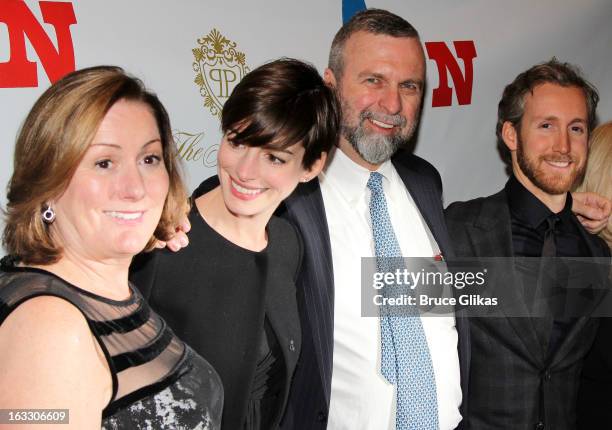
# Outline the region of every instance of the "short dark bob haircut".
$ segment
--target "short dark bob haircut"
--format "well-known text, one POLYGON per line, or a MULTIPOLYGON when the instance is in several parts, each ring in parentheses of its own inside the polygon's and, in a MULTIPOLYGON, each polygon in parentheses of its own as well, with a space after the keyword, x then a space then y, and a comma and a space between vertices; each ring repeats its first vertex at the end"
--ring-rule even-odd
POLYGON ((186 193, 179 169, 169 118, 166 110, 156 95, 146 89, 141 81, 125 73, 121 68, 112 66, 98 66, 79 70, 66 75, 45 91, 35 103, 22 125, 16 142, 12 175, 7 190, 7 208, 4 214, 6 221, 2 240, 6 250, 26 264, 51 264, 60 258, 63 251, 40 216, 48 201, 58 197, 65 191, 107 112, 117 101, 124 100, 142 103, 148 107, 155 118, 160 134, 163 152, 163 161, 169 177, 169 190, 159 223, 146 248, 151 249, 156 239, 168 240, 187 209, 186 193))
POLYGON ((250 146, 282 149, 300 142, 305 149, 302 166, 308 169, 337 143, 339 137, 340 117, 340 108, 334 91, 326 85, 316 69, 311 65, 295 59, 282 58, 262 65, 250 72, 238 83, 222 109, 221 118, 221 128, 224 134, 231 135, 232 140, 250 146))

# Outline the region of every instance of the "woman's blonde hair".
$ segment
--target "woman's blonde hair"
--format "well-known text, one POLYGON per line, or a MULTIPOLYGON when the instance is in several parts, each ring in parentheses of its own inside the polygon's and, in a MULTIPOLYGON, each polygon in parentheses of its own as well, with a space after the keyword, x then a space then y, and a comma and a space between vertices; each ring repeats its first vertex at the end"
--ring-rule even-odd
MULTIPOLYGON (((583 181, 577 191, 585 191, 594 192, 607 198, 612 200, 612 121, 600 125, 594 129, 591 135, 589 153, 586 171, 583 181)), ((608 244, 612 249, 612 230, 609 223, 599 234, 608 244)))
POLYGON ((41 216, 47 202, 61 195, 66 188, 95 135, 101 122, 110 108, 119 100, 135 101, 148 105, 155 119, 161 136, 164 162, 169 176, 169 190, 159 224, 145 249, 151 249, 156 239, 167 240, 186 210, 186 194, 178 164, 168 114, 156 95, 148 91, 140 80, 128 75, 119 67, 99 66, 84 69, 70 73, 47 89, 36 102, 21 127, 16 143, 13 166, 14 170, 8 186, 7 194, 6 223, 3 235, 3 244, 8 252, 27 264, 51 264, 60 258, 63 249, 53 239, 41 216))

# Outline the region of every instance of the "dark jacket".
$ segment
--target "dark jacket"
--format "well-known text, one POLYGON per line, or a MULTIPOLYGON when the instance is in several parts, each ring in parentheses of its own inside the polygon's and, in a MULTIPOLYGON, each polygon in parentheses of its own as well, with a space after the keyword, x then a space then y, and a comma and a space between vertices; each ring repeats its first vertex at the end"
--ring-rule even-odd
MULTIPOLYGON (((525 317, 519 318, 502 315, 497 317, 470 318, 471 343, 472 353, 467 419, 467 425, 470 430, 499 429, 573 429, 576 421, 575 409, 577 385, 583 359, 590 346, 597 327, 597 320, 586 316, 577 318, 564 339, 551 357, 538 339, 538 326, 543 319, 525 317)), ((465 202, 452 203, 446 210, 446 220, 456 257, 513 257, 511 219, 506 194, 503 190, 494 195, 465 202)), ((593 256, 610 256, 607 248, 600 239, 587 233, 580 225, 580 230, 593 256)), ((499 292, 503 299, 513 303, 523 303, 520 288, 507 288, 499 292)), ((518 285, 509 280, 508 285, 518 285)))
MULTIPOLYGON (((279 210, 279 214, 297 227, 304 241, 304 259, 297 283, 298 291, 298 304, 302 329, 302 352, 292 386, 285 417, 281 425, 282 429, 326 429, 330 398, 333 359, 334 297, 333 271, 330 238, 320 186, 316 179, 299 186, 279 210)), ((392 158, 393 164, 417 206, 445 257, 453 256, 444 218, 442 202, 442 186, 440 176, 434 167, 423 159, 409 153, 401 151, 392 158)), ((463 396, 462 415, 467 398, 467 378, 470 360, 469 333, 466 320, 457 314, 456 325, 459 337, 458 349, 463 396)))

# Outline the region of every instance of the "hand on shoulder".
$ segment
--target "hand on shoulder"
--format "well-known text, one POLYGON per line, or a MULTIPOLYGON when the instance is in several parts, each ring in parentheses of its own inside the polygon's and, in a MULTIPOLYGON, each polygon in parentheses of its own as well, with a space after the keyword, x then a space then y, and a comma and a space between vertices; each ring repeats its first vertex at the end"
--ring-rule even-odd
POLYGON ((174 252, 176 252, 183 248, 188 246, 189 240, 187 234, 191 230, 191 225, 186 214, 181 220, 179 225, 175 227, 175 231, 173 236, 165 242, 158 240, 155 244, 155 248, 161 249, 165 247, 174 252))
POLYGON ((572 195, 572 210, 580 221, 585 229, 592 234, 597 234, 603 230, 607 224, 612 210, 612 201, 598 194, 590 192, 574 192, 572 195))

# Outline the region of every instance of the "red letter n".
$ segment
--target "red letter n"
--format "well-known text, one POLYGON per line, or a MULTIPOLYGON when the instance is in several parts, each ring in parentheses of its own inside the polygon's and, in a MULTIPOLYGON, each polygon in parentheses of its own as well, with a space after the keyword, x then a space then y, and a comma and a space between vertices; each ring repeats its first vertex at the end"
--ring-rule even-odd
POLYGON ((465 71, 465 76, 462 75, 458 62, 444 42, 426 42, 425 45, 429 58, 435 61, 438 69, 439 79, 439 87, 433 90, 432 107, 452 106, 452 90, 448 84, 448 74, 450 73, 453 81, 459 105, 471 104, 473 81, 473 59, 477 57, 475 45, 473 41, 455 41, 453 42, 457 56, 463 60, 465 71))
POLYGON ((28 60, 26 53, 25 37, 26 35, 37 53, 40 60, 49 79, 52 83, 75 69, 74 52, 70 30, 70 25, 77 23, 71 3, 44 1, 39 2, 44 22, 50 24, 54 27, 57 38, 57 50, 41 25, 23 0, 0 0, 0 23, 5 23, 8 29, 10 48, 9 62, 0 63, 0 88, 19 87, 38 87, 37 64, 28 60))

